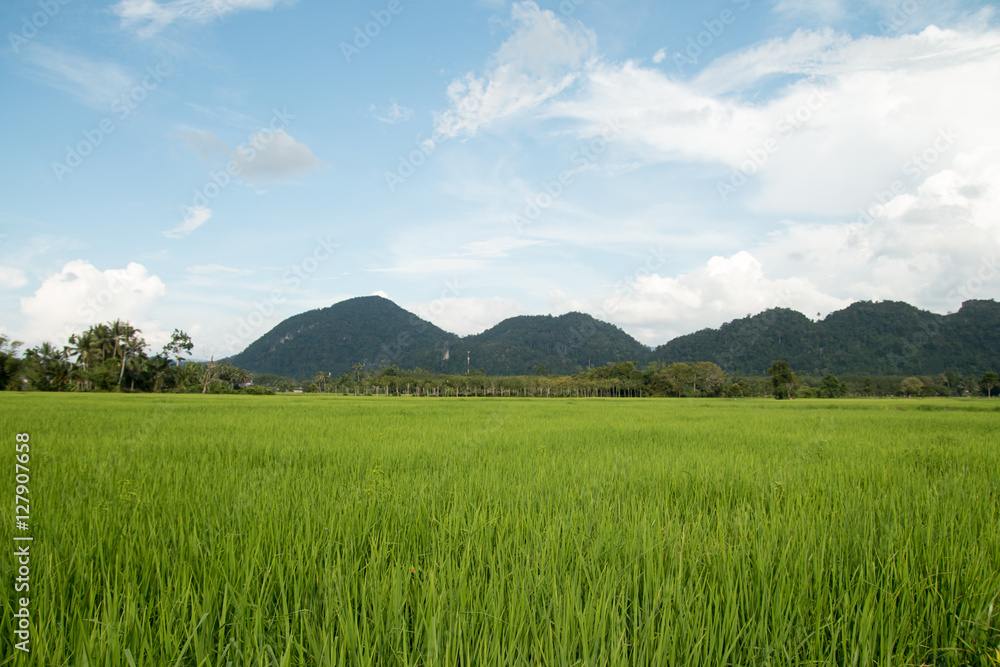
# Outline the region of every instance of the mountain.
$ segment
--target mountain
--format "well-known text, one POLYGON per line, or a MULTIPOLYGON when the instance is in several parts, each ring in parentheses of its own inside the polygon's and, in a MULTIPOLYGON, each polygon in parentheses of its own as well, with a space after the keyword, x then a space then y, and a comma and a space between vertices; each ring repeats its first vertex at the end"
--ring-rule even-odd
POLYGON ((934 375, 948 370, 971 375, 1000 369, 1000 304, 991 300, 966 301, 956 314, 938 315, 901 302, 859 302, 816 322, 793 310, 778 308, 678 338, 651 350, 617 327, 581 313, 512 317, 477 335, 461 337, 447 332, 378 296, 353 299, 286 319, 228 362, 251 371, 304 378, 323 370, 339 377, 359 362, 369 369, 392 364, 405 369, 424 368, 437 373, 464 374, 469 353, 472 368, 493 375, 533 374, 540 365, 551 374, 572 374, 586 368, 621 361, 637 361, 642 368, 654 360, 662 363, 712 361, 728 372, 761 377, 775 359, 786 359, 799 374, 934 375))
POLYGON ((758 315, 733 321, 715 330, 708 329, 677 338, 657 348, 652 355, 652 359, 666 364, 682 361, 714 361, 728 371, 753 376, 761 376, 775 359, 785 359, 800 374, 932 375, 947 371, 975 374, 1000 367, 1000 305, 993 300, 966 301, 958 313, 943 316, 921 310, 902 302, 858 302, 817 322, 789 309, 772 309, 758 315))
MULTIPOLYGON (((592 365, 601 366, 608 362, 629 361, 642 362, 649 357, 650 349, 617 327, 584 314, 574 312, 556 317, 550 315, 512 317, 480 334, 461 339, 462 349, 471 352, 472 366, 495 375, 522 375, 534 373, 541 364, 548 374, 573 374, 592 365)), ((465 372, 464 355, 457 366, 453 364, 449 367, 449 372, 465 372)))
POLYGON ((532 374, 541 365, 550 373, 574 373, 590 364, 602 365, 608 361, 632 360, 642 362, 651 351, 617 327, 584 314, 572 313, 559 316, 527 316, 511 318, 480 334, 463 338, 446 332, 382 297, 373 296, 356 298, 288 318, 227 362, 254 372, 302 378, 311 377, 318 371, 330 372, 336 378, 360 363, 369 369, 392 364, 406 369, 425 368, 435 372, 461 374, 467 369, 467 353, 471 353, 472 367, 494 375, 532 374))
POLYGON ((403 368, 426 367, 437 371, 447 350, 460 339, 455 335, 448 333, 382 297, 373 296, 350 299, 326 308, 310 311, 286 319, 243 351, 226 361, 254 372, 302 378, 311 377, 321 370, 336 376, 341 375, 358 363, 371 367, 394 364, 403 368))

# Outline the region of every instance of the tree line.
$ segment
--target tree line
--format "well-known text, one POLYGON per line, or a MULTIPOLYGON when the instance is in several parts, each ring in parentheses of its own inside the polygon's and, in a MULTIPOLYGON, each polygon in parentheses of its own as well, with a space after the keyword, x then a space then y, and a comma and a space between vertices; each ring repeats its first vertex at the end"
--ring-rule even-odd
POLYGON ((608 364, 573 375, 549 375, 541 364, 533 375, 493 376, 476 369, 461 375, 438 374, 425 369, 403 370, 393 365, 375 368, 358 363, 349 371, 339 376, 320 372, 303 382, 274 375, 254 375, 254 382, 282 392, 298 389, 312 393, 334 393, 343 395, 547 397, 660 397, 739 398, 762 397, 782 399, 901 396, 949 396, 994 395, 997 387, 996 374, 988 373, 982 378, 946 373, 931 377, 870 376, 844 376, 839 378, 831 374, 820 377, 800 376, 784 361, 775 361, 764 378, 728 374, 714 362, 662 364, 654 361, 641 369, 635 361, 608 364))
POLYGON ((306 381, 251 372, 228 363, 189 361, 194 344, 188 334, 175 329, 169 342, 154 354, 136 327, 119 319, 71 335, 62 348, 47 342, 20 353, 21 343, 0 334, 0 388, 9 390, 222 393, 270 393, 296 390, 350 395, 544 397, 713 397, 836 398, 848 396, 994 396, 999 385, 997 372, 986 372, 981 378, 948 372, 933 376, 846 376, 800 377, 785 360, 774 361, 764 378, 729 374, 714 362, 650 363, 641 369, 636 361, 610 363, 571 375, 550 375, 540 363, 533 375, 491 376, 476 368, 462 375, 434 373, 426 369, 403 370, 394 365, 374 367, 359 363, 338 377, 320 371, 306 381))
POLYGON ((252 373, 228 364, 189 362, 194 343, 184 331, 174 330, 169 341, 159 352, 153 353, 137 328, 122 320, 115 321, 93 325, 81 333, 71 335, 66 345, 59 347, 49 342, 21 351, 22 343, 0 334, 0 389, 12 390, 61 391, 100 391, 217 393, 236 390, 252 386, 252 373))

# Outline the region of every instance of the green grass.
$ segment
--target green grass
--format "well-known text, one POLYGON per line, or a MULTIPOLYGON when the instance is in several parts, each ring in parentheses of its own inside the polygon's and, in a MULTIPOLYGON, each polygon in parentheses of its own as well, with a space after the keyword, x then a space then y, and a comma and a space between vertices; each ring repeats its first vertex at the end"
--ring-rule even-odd
POLYGON ((148 396, 0 394, 2 540, 4 612, 0 625, 0 665, 706 665, 995 665, 1000 633, 1000 402, 945 400, 848 401, 361 399, 320 396, 148 396), (33 654, 27 659, 13 654, 13 435, 31 435, 33 654))

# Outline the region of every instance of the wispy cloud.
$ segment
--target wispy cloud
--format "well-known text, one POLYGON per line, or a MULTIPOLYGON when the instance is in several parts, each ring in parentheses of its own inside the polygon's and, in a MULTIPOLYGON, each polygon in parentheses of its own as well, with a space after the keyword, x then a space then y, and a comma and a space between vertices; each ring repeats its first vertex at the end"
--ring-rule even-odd
POLYGON ((80 54, 61 51, 37 43, 33 43, 25 47, 24 58, 28 66, 28 76, 44 84, 68 94, 87 106, 104 109, 108 109, 115 99, 127 93, 135 83, 135 78, 123 67, 113 62, 96 60, 80 54))
POLYGON ((179 239, 183 238, 200 227, 212 217, 212 213, 211 209, 200 207, 189 207, 181 224, 174 228, 163 233, 167 238, 179 239))
POLYGON ((394 99, 390 99, 391 105, 387 107, 378 107, 372 103, 370 110, 376 120, 383 123, 390 124, 396 124, 408 121, 413 116, 413 109, 401 105, 394 99))
POLYGON ((111 9, 119 16, 124 27, 134 29, 142 36, 151 36, 174 22, 183 21, 198 23, 207 23, 241 11, 254 10, 270 10, 281 4, 295 1, 293 0, 171 0, 160 2, 153 0, 122 0, 111 9))
POLYGON ((435 132, 442 137, 473 136, 498 121, 535 108, 566 90, 576 79, 584 63, 596 54, 596 37, 592 31, 559 19, 551 10, 541 10, 535 2, 520 2, 513 5, 511 16, 515 29, 514 34, 492 55, 490 68, 482 77, 470 72, 463 78, 453 80, 447 90, 449 109, 435 114, 435 132))

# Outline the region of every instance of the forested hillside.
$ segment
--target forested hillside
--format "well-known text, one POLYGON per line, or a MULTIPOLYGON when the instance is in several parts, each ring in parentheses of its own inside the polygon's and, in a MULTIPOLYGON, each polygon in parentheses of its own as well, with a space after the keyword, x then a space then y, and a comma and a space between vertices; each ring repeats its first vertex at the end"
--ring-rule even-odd
POLYGON ((462 338, 441 329, 379 296, 352 299, 287 319, 229 361, 250 371, 305 378, 321 371, 336 376, 356 367, 371 370, 390 365, 408 369, 419 368, 436 373, 460 374, 466 372, 469 354, 472 370, 496 376, 537 373, 570 374, 611 363, 634 361, 641 368, 655 361, 661 363, 712 361, 733 375, 762 376, 775 359, 785 359, 801 373, 820 376, 826 373, 868 375, 929 375, 948 371, 975 375, 1000 366, 1000 303, 983 300, 966 302, 957 314, 937 315, 901 302, 859 302, 815 322, 798 312, 782 307, 674 339, 653 351, 617 327, 581 313, 512 317, 479 334, 462 338))

